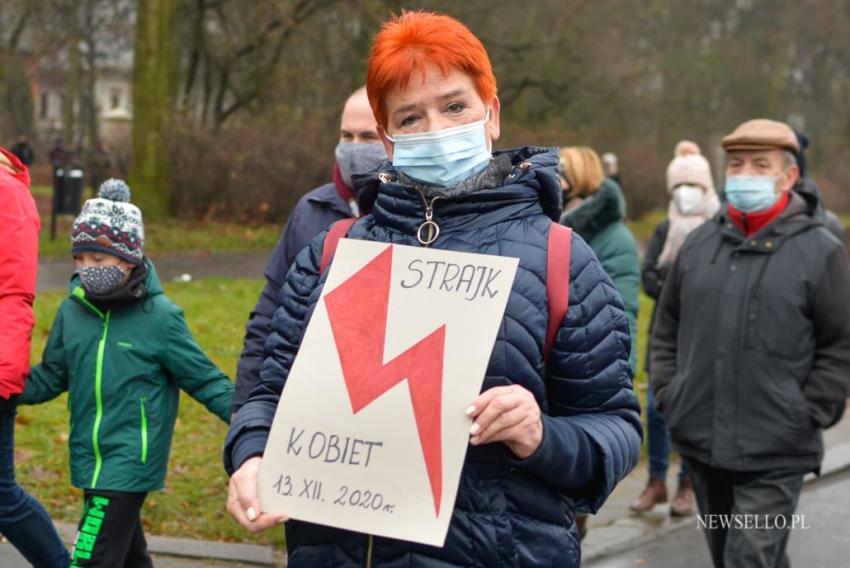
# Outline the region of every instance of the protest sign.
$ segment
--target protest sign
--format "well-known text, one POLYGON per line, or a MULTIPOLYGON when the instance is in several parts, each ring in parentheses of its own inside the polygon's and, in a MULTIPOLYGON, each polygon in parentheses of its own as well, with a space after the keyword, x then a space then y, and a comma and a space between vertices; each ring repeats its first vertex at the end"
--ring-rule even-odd
POLYGON ((479 393, 518 265, 519 259, 346 239, 339 242, 322 294, 315 308, 283 390, 264 455, 259 482, 263 510, 302 520, 371 534, 442 546, 451 517, 472 422, 464 412, 479 393))

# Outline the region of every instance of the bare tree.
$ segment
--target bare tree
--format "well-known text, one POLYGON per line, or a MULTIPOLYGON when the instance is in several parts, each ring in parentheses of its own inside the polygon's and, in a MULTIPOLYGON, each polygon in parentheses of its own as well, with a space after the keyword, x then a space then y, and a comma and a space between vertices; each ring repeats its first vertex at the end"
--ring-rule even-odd
POLYGON ((32 128, 32 103, 31 94, 27 88, 23 66, 18 54, 18 47, 24 32, 33 12, 31 3, 6 0, 0 3, 0 98, 7 113, 0 112, 0 119, 4 119, 4 113, 15 132, 31 134, 32 128))

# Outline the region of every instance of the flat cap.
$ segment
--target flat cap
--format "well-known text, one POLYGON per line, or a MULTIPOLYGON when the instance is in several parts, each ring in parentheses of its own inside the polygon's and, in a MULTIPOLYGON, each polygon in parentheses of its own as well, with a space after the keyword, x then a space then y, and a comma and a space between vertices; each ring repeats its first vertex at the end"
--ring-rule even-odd
POLYGON ((791 127, 784 123, 767 119, 753 119, 740 124, 733 132, 723 138, 721 144, 725 151, 738 150, 753 150, 776 149, 788 150, 797 155, 800 149, 799 143, 791 127))

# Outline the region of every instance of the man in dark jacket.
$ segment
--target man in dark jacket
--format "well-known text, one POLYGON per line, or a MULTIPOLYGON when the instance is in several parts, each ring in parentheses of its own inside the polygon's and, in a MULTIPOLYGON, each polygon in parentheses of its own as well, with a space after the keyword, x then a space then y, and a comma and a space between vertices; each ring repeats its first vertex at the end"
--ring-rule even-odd
POLYGON ((850 306, 845 295, 850 283, 850 268, 844 246, 822 225, 817 197, 798 184, 799 172, 795 156, 800 147, 791 128, 782 123, 760 119, 744 123, 722 141, 727 154, 726 207, 689 236, 667 278, 659 304, 652 340, 652 381, 658 409, 664 412, 674 444, 690 467, 705 532, 715 566, 779 567, 787 564, 785 549, 805 473, 819 470, 823 455, 822 430, 836 423, 843 413, 850 374, 850 306))
POLYGON ((11 152, 18 157, 23 164, 28 167, 34 162, 34 153, 32 148, 28 142, 26 135, 21 134, 18 139, 18 142, 12 147, 11 152))
POLYGON ((278 296, 287 273, 297 254, 316 236, 338 220, 360 216, 351 179, 353 174, 363 174, 373 169, 386 159, 386 153, 378 137, 375 119, 368 101, 365 87, 361 87, 351 95, 345 104, 341 117, 339 142, 335 150, 336 162, 333 172, 333 181, 304 194, 293 210, 265 271, 266 284, 251 315, 247 326, 243 349, 237 369, 236 390, 233 401, 233 413, 239 410, 258 381, 266 340, 270 332, 271 319, 279 306, 278 296))

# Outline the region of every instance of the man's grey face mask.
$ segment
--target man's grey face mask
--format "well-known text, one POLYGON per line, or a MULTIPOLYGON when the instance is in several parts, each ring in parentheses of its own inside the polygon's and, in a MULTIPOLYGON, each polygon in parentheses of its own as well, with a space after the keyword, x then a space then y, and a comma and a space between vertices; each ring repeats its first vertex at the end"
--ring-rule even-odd
POLYGON ((126 276, 126 271, 119 265, 111 266, 97 266, 81 267, 78 271, 84 289, 92 294, 101 295, 109 294, 122 285, 126 276))
POLYGON ((336 162, 339 167, 342 178, 346 185, 353 188, 352 179, 352 174, 362 174, 367 173, 375 169, 387 159, 386 151, 382 143, 369 143, 339 142, 335 150, 336 162))

